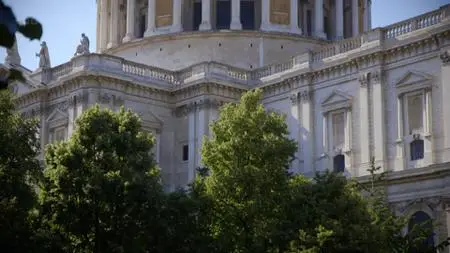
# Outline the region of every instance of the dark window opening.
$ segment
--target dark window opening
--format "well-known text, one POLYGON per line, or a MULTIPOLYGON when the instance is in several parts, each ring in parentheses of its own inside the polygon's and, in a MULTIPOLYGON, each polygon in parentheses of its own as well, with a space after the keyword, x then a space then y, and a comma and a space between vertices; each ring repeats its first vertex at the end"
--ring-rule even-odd
POLYGON ((312 34, 312 14, 311 10, 307 10, 307 35, 311 36, 312 34))
POLYGON ((327 18, 325 15, 324 20, 324 31, 328 40, 332 40, 331 39, 330 33, 331 35, 329 22, 328 16, 327 18))
POLYGON ((245 30, 254 30, 255 28, 255 8, 254 1, 241 1, 240 8, 240 15, 241 19, 242 27, 245 30))
POLYGON ((182 157, 183 161, 188 161, 189 159, 189 146, 187 145, 183 145, 182 150, 182 157))
POLYGON ((416 238, 417 236, 424 237, 420 232, 425 232, 426 237, 421 244, 418 245, 409 252, 413 253, 430 252, 429 250, 434 247, 434 237, 432 220, 430 216, 422 211, 420 211, 413 214, 408 223, 408 231, 412 237, 412 238, 416 238))
POLYGON ((345 168, 345 156, 341 154, 340 155, 336 155, 333 159, 334 168, 334 172, 336 172, 340 173, 344 172, 345 168))
POLYGON ((193 23, 194 21, 193 28, 194 31, 199 30, 199 27, 201 23, 202 15, 202 9, 201 2, 194 2, 194 7, 193 12, 194 18, 193 23))
POLYGON ((146 28, 146 16, 144 15, 143 14, 140 18, 139 27, 139 32, 138 37, 140 38, 144 37, 144 35, 146 28))
POLYGON ((410 143, 410 151, 411 161, 414 161, 419 160, 424 158, 424 141, 422 140, 415 140, 410 143))
POLYGON ((225 1, 217 1, 216 12, 216 29, 229 29, 231 20, 231 2, 232 1, 229 0, 225 1))

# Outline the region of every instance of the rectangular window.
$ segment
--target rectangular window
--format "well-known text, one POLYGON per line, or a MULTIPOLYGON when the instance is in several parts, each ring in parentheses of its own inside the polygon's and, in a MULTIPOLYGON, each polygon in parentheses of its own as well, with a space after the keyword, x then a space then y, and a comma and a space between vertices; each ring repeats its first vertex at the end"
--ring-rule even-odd
POLYGON ((52 140, 53 144, 55 142, 64 141, 65 139, 65 128, 63 127, 59 127, 61 128, 56 128, 53 132, 52 140))
POLYGON ((423 115, 423 94, 418 94, 416 95, 408 96, 407 99, 408 120, 409 132, 411 134, 417 131, 422 131, 423 129, 423 122, 424 124, 423 115))
POLYGON ((341 147, 343 147, 345 142, 345 116, 344 112, 340 112, 332 115, 332 122, 333 144, 334 148, 341 147))
POLYGON ((187 145, 183 145, 182 150, 182 160, 184 161, 188 161, 189 159, 189 146, 187 145))

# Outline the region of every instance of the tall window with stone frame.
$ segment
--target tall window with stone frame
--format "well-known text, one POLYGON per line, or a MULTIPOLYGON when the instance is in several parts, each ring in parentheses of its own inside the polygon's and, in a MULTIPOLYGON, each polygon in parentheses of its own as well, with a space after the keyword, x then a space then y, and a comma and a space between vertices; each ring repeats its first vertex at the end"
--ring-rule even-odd
POLYGON ((61 142, 59 141, 64 141, 66 137, 66 127, 58 127, 54 129, 53 129, 50 134, 50 142, 52 143, 61 142))
POLYGON ((398 122, 398 145, 400 145, 399 153, 405 148, 405 161, 408 168, 416 168, 425 166, 431 162, 431 154, 425 151, 430 151, 431 145, 430 133, 431 125, 431 97, 433 77, 428 74, 412 70, 404 74, 396 83, 397 94, 398 122))
POLYGON ((413 140, 409 143, 410 153, 410 160, 415 161, 420 160, 424 158, 424 141, 418 137, 423 134, 424 130, 424 118, 425 98, 425 94, 420 91, 418 92, 414 92, 405 96, 406 109, 406 114, 407 122, 406 120, 408 134, 413 136, 413 140))
POLYGON ((329 159, 326 166, 336 172, 343 172, 351 167, 351 144, 352 104, 352 97, 344 92, 335 89, 331 94, 322 101, 323 119, 323 137, 324 157, 328 157, 329 159))
POLYGON ((332 128, 333 150, 337 151, 333 159, 333 170, 336 172, 344 172, 345 168, 345 156, 341 152, 344 147, 345 143, 345 112, 341 111, 337 111, 339 112, 332 113, 331 120, 332 128))

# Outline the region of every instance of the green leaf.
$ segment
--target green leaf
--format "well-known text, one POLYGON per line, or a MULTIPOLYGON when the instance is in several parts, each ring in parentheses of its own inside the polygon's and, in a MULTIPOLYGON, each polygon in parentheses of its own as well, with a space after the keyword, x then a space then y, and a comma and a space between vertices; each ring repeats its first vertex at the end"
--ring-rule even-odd
POLYGON ((43 30, 41 25, 36 19, 28 17, 25 21, 25 25, 19 25, 19 32, 23 34, 23 35, 31 40, 38 39, 36 40, 40 40, 42 36, 43 30))
POLYGON ((11 34, 6 26, 2 24, 0 24, 0 46, 8 48, 11 48, 14 44, 14 34, 11 34))

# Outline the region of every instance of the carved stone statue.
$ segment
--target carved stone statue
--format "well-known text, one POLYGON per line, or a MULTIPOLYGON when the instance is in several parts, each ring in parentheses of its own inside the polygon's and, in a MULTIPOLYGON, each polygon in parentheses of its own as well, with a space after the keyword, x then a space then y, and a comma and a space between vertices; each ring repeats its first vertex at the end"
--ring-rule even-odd
POLYGON ((44 40, 41 44, 41 48, 40 52, 35 55, 38 57, 39 57, 39 68, 49 68, 51 67, 49 54, 46 42, 44 40))
POLYGON ((89 49, 89 45, 90 43, 88 37, 83 33, 82 32, 81 37, 80 44, 78 45, 75 53, 74 56, 88 54, 90 53, 89 49))
POLYGON ((18 50, 17 44, 17 40, 16 39, 12 47, 8 49, 7 50, 7 54, 5 58, 5 63, 9 65, 20 65, 21 63, 21 59, 18 50))

